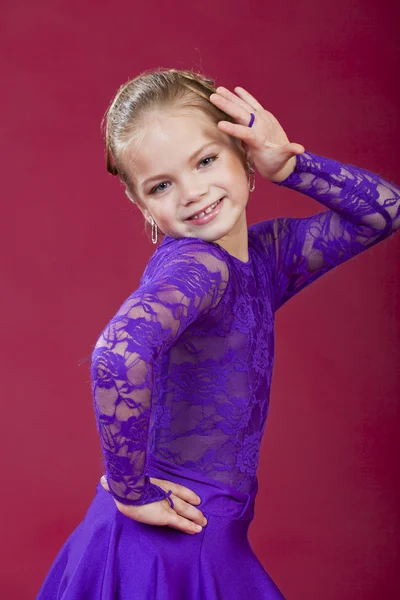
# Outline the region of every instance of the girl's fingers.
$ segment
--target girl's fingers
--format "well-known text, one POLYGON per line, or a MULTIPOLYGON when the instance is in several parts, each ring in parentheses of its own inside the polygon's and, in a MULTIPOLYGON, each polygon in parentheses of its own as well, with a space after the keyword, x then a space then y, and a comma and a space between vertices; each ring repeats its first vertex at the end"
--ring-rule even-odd
MULTIPOLYGON (((249 148, 253 148, 258 150, 262 147, 278 148, 282 148, 285 144, 278 144, 268 141, 264 141, 261 146, 255 136, 254 131, 250 128, 246 126, 231 123, 227 121, 219 121, 217 125, 220 130, 245 142, 249 147, 249 148)), ((304 152, 303 147, 297 144, 296 152, 300 153, 304 152)))
POLYGON ((247 91, 243 88, 238 86, 234 88, 235 94, 226 88, 221 86, 216 89, 218 94, 250 111, 256 110, 263 111, 264 109, 262 105, 247 91))
POLYGON ((184 486, 171 481, 153 478, 150 478, 151 482, 155 483, 167 491, 168 490, 172 490, 171 498, 174 504, 174 509, 171 509, 174 514, 172 515, 177 525, 177 528, 181 528, 185 522, 191 526, 194 524, 204 526, 207 524, 207 520, 201 510, 192 505, 197 504, 202 501, 193 490, 184 486))
POLYGON ((184 517, 180 516, 175 512, 173 516, 172 514, 168 523, 168 526, 175 529, 183 531, 189 534, 199 533, 202 529, 203 525, 189 520, 184 517))
POLYGON ((250 114, 249 109, 239 105, 226 98, 221 96, 218 94, 212 94, 210 97, 210 101, 227 114, 228 114, 232 117, 237 121, 243 123, 248 123, 250 119, 250 114))
MULTIPOLYGON (((183 500, 189 504, 199 504, 201 500, 194 491, 184 486, 171 481, 154 478, 150 478, 150 481, 158 485, 165 491, 171 490, 173 495, 183 500)), ((109 487, 105 476, 103 475, 100 480, 101 484, 106 491, 111 492, 109 487)))
POLYGON ((292 143, 287 146, 287 150, 294 153, 295 154, 301 154, 305 152, 305 149, 303 145, 296 143, 292 143))
POLYGON ((150 478, 151 482, 155 483, 161 487, 166 491, 171 490, 175 496, 184 500, 188 503, 193 504, 198 504, 201 500, 194 491, 184 486, 168 480, 164 480, 155 478, 150 478))
MULTIPOLYGON (((220 130, 243 141, 251 147, 259 148, 255 138, 254 133, 250 127, 232 123, 225 121, 219 121, 217 125, 220 130)), ((277 147, 277 145, 273 144, 273 147, 277 147)))
POLYGON ((243 88, 241 87, 235 87, 235 93, 244 101, 255 110, 264 110, 264 109, 260 103, 248 92, 243 88))
POLYGON ((192 505, 192 504, 185 501, 179 496, 170 495, 174 504, 174 510, 169 505, 168 510, 171 509, 174 513, 193 522, 202 526, 207 525, 207 520, 205 516, 202 511, 192 505))
POLYGON ((222 86, 219 86, 216 90, 216 94, 232 102, 248 111, 251 111, 251 105, 250 105, 226 88, 222 86))
MULTIPOLYGON (((170 496, 174 504, 174 509, 170 505, 168 499, 146 505, 135 507, 122 504, 114 499, 118 508, 122 513, 136 521, 159 525, 165 525, 192 534, 200 532, 207 523, 207 519, 203 513, 192 505, 200 503, 200 498, 190 489, 170 481, 151 478, 149 479, 164 489, 167 488, 173 492, 170 496), (162 513, 162 518, 160 522, 159 513, 156 513, 157 521, 154 517, 155 512, 151 514, 151 520, 149 520, 149 512, 161 509, 155 509, 153 505, 162 503, 163 508, 162 513)), ((110 491, 104 474, 100 480, 101 484, 108 492, 110 491)))

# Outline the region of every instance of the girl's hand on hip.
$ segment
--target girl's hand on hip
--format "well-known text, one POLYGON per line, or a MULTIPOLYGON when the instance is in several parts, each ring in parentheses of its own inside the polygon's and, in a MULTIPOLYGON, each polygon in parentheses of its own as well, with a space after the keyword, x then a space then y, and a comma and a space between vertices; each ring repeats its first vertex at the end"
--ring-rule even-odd
MULTIPOLYGON (((171 498, 174 505, 174 510, 171 506, 167 498, 163 500, 141 505, 126 505, 113 498, 116 505, 119 511, 126 516, 134 520, 144 523, 157 526, 168 526, 182 531, 189 534, 199 533, 195 526, 199 525, 202 527, 206 525, 207 521, 203 513, 191 504, 199 504, 199 499, 195 492, 186 487, 171 481, 154 478, 150 478, 151 483, 154 483, 166 491, 172 490, 171 498)), ((105 476, 100 479, 101 484, 106 491, 110 492, 105 476)))
POLYGON ((235 94, 223 87, 217 87, 217 93, 211 94, 210 101, 234 119, 235 123, 227 121, 218 121, 218 128, 222 131, 241 140, 246 152, 247 159, 259 172, 265 178, 274 182, 282 181, 288 177, 294 169, 296 161, 295 155, 305 152, 305 148, 299 144, 290 142, 285 132, 273 114, 264 109, 261 105, 251 94, 241 87, 235 87, 235 94), (252 113, 256 116, 252 126, 248 127, 252 113))

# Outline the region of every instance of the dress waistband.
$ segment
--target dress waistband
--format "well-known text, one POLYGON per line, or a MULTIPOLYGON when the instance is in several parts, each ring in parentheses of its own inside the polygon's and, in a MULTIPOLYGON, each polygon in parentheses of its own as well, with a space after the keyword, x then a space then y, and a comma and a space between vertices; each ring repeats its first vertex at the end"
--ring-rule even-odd
POLYGON ((222 482, 207 477, 195 471, 190 470, 153 456, 149 454, 146 474, 152 477, 160 479, 168 479, 191 489, 201 498, 201 503, 196 505, 202 512, 211 515, 223 517, 230 519, 237 519, 252 520, 254 516, 255 499, 258 491, 258 481, 256 477, 255 484, 250 493, 244 493, 237 490, 231 486, 222 482))

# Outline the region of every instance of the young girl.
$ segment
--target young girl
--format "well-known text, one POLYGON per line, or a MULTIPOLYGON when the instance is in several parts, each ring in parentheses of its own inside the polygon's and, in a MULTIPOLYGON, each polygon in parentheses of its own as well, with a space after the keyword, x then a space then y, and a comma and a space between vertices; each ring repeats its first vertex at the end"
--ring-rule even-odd
POLYGON ((284 598, 249 546, 248 537, 258 487, 257 474, 260 447, 268 413, 274 354, 274 313, 294 295, 328 271, 388 237, 400 225, 399 188, 371 172, 312 154, 289 139, 276 118, 242 87, 235 88, 234 93, 195 73, 172 70, 148 72, 122 85, 106 114, 107 167, 124 182, 127 195, 151 225, 153 244, 162 237, 141 278, 139 288, 128 297, 100 335, 92 355, 92 392, 106 468, 105 482, 100 485, 84 519, 63 546, 39 593, 39 600, 275 600, 284 598), (247 227, 246 205, 255 185, 255 170, 268 180, 317 199, 327 210, 308 218, 275 218, 247 227))

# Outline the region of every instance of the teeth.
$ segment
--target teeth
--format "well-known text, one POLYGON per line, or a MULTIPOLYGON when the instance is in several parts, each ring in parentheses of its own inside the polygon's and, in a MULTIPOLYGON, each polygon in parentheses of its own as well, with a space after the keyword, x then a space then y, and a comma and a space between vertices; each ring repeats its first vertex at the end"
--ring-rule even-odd
POLYGON ((194 220, 200 218, 207 214, 208 214, 219 204, 220 200, 214 203, 214 204, 204 211, 203 211, 197 215, 196 215, 190 219, 194 220))
POLYGON ((206 215, 207 214, 208 214, 216 207, 217 203, 216 203, 204 211, 206 215))

